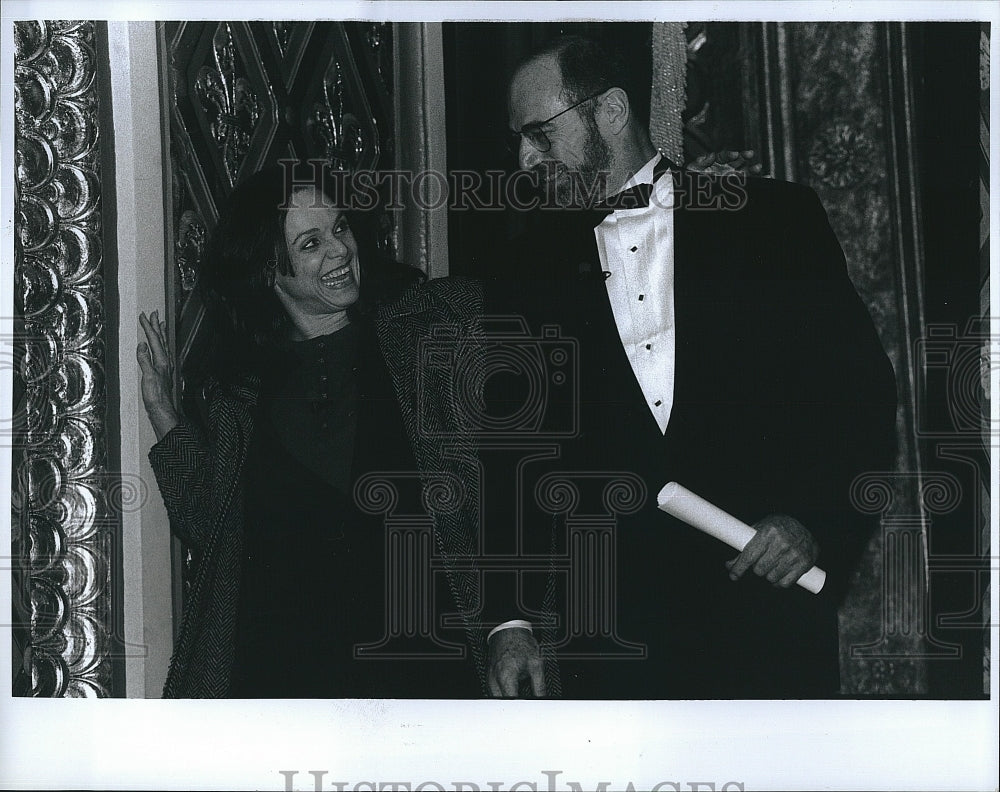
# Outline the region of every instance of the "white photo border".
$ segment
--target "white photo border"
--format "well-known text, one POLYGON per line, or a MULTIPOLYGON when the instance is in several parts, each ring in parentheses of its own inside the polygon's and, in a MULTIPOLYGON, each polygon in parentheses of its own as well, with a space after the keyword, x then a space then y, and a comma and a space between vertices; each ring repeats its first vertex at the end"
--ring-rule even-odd
MULTIPOLYGON (((597 788, 601 781, 616 789, 996 789, 998 761, 997 668, 991 667, 990 701, 646 702, 466 701, 248 701, 52 700, 11 698, 10 633, 0 634, 0 786, 5 788, 320 789, 446 789, 485 790, 597 788)), ((990 2, 585 2, 283 2, 254 0, 203 2, 104 2, 5 0, 2 12, 2 120, 0 130, 0 203, 2 259, 0 316, 12 317, 13 223, 13 19, 92 18, 138 20, 312 18, 408 20, 703 20, 982 20, 994 23, 991 45, 991 83, 996 84, 998 5, 990 2)), ((10 449, 2 449, 0 556, 10 558, 10 449)), ((999 213, 991 211, 991 307, 998 305, 999 213)), ((0 415, 11 411, 11 371, 0 371, 0 415)), ((0 614, 12 611, 8 569, 0 579, 0 614)), ((1000 161, 995 136, 990 143, 990 182, 996 190, 1000 161)), ((991 502, 992 546, 997 548, 998 503, 991 502)), ((997 614, 997 569, 992 569, 991 612, 997 614)), ((991 392, 1000 394, 1000 367, 991 367, 991 392)), ((991 128, 996 129, 997 91, 991 94, 991 128)), ((992 420, 998 420, 998 399, 992 400, 992 420)), ((997 646, 998 630, 994 615, 992 646, 997 646)), ((0 333, 11 330, 6 317, 0 333)))

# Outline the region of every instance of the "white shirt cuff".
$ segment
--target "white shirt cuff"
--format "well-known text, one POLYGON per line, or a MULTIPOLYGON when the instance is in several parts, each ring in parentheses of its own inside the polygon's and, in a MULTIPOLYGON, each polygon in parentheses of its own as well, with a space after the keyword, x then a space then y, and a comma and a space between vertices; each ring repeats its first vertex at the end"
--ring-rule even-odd
POLYGON ((517 619, 505 622, 493 628, 487 636, 487 641, 497 632, 505 629, 514 628, 522 628, 530 630, 532 629, 532 625, 529 621, 517 619))

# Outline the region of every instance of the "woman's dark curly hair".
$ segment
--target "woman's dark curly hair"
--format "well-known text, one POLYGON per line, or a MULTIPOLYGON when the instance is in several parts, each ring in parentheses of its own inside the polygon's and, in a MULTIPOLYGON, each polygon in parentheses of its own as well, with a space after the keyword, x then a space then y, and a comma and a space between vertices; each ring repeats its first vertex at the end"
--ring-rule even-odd
MULTIPOLYGON (((207 246, 199 285, 213 335, 205 373, 224 380, 255 373, 276 360, 290 337, 291 323, 273 288, 276 273, 294 275, 285 242, 284 227, 289 198, 294 191, 317 186, 335 206, 350 206, 349 178, 311 162, 287 162, 260 170, 239 184, 222 207, 218 221, 207 246)), ((347 310, 352 320, 364 320, 380 304, 390 301, 424 277, 419 270, 400 264, 377 249, 377 213, 345 210, 344 214, 358 245, 360 269, 360 299, 347 310)))

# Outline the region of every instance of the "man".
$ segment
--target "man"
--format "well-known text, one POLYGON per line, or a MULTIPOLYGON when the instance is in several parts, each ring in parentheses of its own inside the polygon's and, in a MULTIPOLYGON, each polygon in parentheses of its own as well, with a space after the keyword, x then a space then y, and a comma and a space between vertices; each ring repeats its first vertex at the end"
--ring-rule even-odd
MULTIPOLYGON (((557 40, 522 64, 512 77, 508 95, 510 127, 519 136, 519 166, 539 173, 549 201, 567 209, 544 218, 541 228, 506 251, 512 282, 491 284, 488 311, 522 314, 533 328, 552 323, 580 343, 579 433, 563 442, 548 470, 617 472, 634 476, 646 486, 641 508, 617 515, 615 579, 609 618, 615 623, 613 643, 642 650, 604 652, 601 658, 574 657, 566 619, 569 600, 561 602, 562 624, 542 637, 542 646, 559 655, 562 694, 581 698, 831 697, 839 691, 836 607, 870 532, 850 503, 850 485, 859 473, 891 464, 895 407, 894 377, 868 315, 848 278, 843 254, 815 194, 804 187, 761 179, 738 180, 679 171, 661 159, 633 108, 620 57, 588 39, 569 37, 557 40), (756 537, 738 554, 656 510, 656 493, 673 479, 757 528, 756 537), (816 563, 828 571, 828 584, 820 595, 809 594, 793 584, 816 563), (596 198, 614 210, 599 213, 569 211, 596 198), (645 196, 626 189, 648 183, 645 196)), ((525 677, 544 690, 536 639, 526 622, 513 622, 488 638, 493 694, 514 695, 525 677)))

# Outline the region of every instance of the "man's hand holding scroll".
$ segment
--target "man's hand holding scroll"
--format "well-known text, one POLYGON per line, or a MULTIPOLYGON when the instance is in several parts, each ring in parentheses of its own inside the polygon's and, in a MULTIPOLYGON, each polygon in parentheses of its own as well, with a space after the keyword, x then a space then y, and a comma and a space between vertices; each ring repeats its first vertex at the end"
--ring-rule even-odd
POLYGON ((656 500, 660 509, 740 551, 740 556, 727 564, 732 580, 739 580, 749 567, 776 586, 786 587, 795 582, 815 595, 825 586, 826 572, 812 565, 820 553, 818 543, 802 524, 787 515, 770 515, 751 527, 677 483, 671 481, 660 490, 656 500))
POLYGON ((756 575, 763 577, 777 587, 786 588, 792 585, 814 565, 819 555, 819 546, 812 534, 797 520, 787 515, 775 514, 763 518, 753 526, 756 533, 737 558, 726 563, 732 581, 738 580, 751 568, 756 575))

